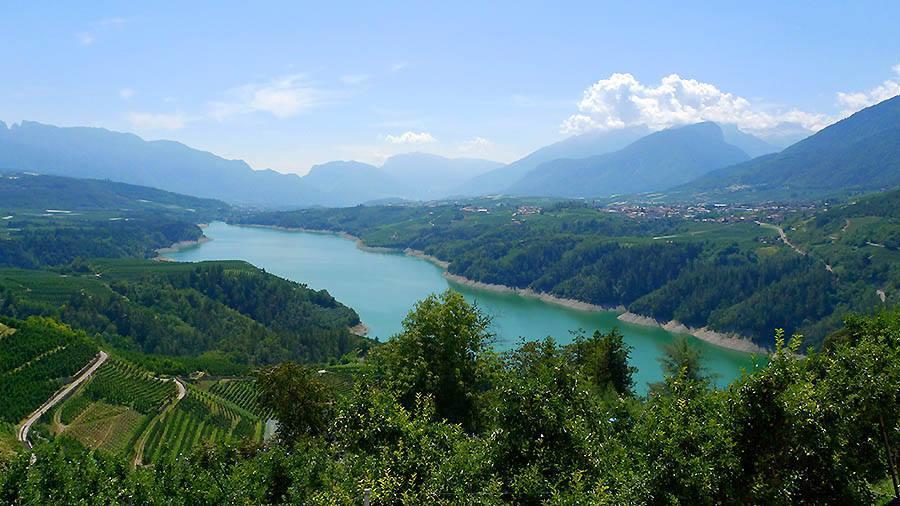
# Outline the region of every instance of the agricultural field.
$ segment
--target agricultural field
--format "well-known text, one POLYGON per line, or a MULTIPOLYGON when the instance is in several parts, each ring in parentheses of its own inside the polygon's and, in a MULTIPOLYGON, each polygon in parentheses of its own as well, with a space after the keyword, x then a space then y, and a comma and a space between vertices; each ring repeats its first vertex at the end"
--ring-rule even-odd
POLYGON ((265 420, 271 416, 270 412, 261 408, 257 403, 258 395, 254 380, 245 378, 229 378, 219 380, 208 384, 208 391, 226 400, 227 400, 265 420))
POLYGON ((170 380, 158 378, 136 365, 112 358, 99 369, 86 387, 84 395, 94 400, 101 401, 128 407, 144 414, 154 414, 158 412, 173 399, 176 393, 175 383, 170 380))
POLYGON ((17 452, 22 449, 22 445, 17 440, 15 434, 15 428, 12 424, 5 422, 0 422, 0 461, 8 457, 12 457, 17 452))
POLYGON ((176 389, 174 382, 156 377, 135 365, 116 358, 111 358, 100 367, 85 386, 75 395, 66 400, 54 413, 52 425, 54 432, 74 438, 89 448, 98 449, 117 455, 129 455, 141 434, 155 416, 159 414, 175 397, 176 389))
POLYGON ((264 421, 249 411, 217 395, 189 386, 187 396, 178 403, 175 408, 167 412, 151 427, 143 448, 142 464, 153 464, 161 461, 174 459, 177 455, 189 453, 194 448, 205 443, 237 442, 244 439, 261 440, 264 427, 264 421))
POLYGON ((88 448, 98 449, 114 455, 126 455, 131 451, 134 442, 144 427, 148 416, 126 406, 110 404, 100 401, 95 401, 88 404, 63 428, 62 433, 77 440, 88 448))
POLYGON ((0 348, 4 350, 0 357, 0 420, 16 424, 36 409, 73 376, 93 359, 98 350, 84 334, 48 319, 34 317, 23 321, 5 320, 4 328, 11 327, 17 329, 13 334, 6 330, 0 338, 0 348))

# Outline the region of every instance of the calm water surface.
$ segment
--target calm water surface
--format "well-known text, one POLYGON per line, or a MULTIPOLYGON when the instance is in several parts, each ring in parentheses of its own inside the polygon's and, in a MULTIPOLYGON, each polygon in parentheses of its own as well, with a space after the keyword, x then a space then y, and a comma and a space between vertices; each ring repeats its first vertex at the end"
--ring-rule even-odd
MULTIPOLYGON (((607 331, 618 326, 632 350, 631 363, 638 368, 635 378, 638 392, 645 393, 647 383, 659 380, 662 374, 657 360, 664 345, 676 335, 662 329, 629 324, 616 320, 616 313, 579 311, 512 294, 500 294, 451 283, 443 277, 441 269, 427 261, 397 253, 378 253, 359 250, 354 242, 334 235, 232 226, 217 221, 204 230, 212 241, 168 255, 172 260, 187 261, 236 259, 247 261, 272 273, 307 285, 315 289, 326 289, 341 302, 354 308, 370 330, 370 337, 378 337, 383 341, 400 330, 402 320, 414 303, 430 294, 452 287, 493 317, 497 341, 494 348, 502 350, 514 347, 521 337, 535 339, 551 336, 563 343, 572 340, 570 332, 578 329, 607 331)), ((752 369, 755 360, 750 355, 720 348, 691 337, 693 343, 703 350, 705 366, 716 375, 716 383, 723 386, 741 374, 741 369, 752 369)))

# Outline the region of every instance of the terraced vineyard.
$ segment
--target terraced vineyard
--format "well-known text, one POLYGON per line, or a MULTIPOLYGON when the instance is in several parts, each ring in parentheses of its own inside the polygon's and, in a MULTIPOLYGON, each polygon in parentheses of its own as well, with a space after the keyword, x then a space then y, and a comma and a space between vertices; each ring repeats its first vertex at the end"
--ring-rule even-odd
POLYGON ((172 381, 160 379, 155 377, 145 370, 133 364, 115 359, 110 359, 97 371, 85 390, 85 396, 92 399, 129 407, 143 414, 155 414, 173 399, 176 393, 176 387, 172 381))
POLYGON ((170 461, 180 454, 185 454, 203 443, 235 442, 244 439, 261 440, 264 425, 258 416, 228 400, 189 385, 187 396, 180 401, 173 410, 166 412, 160 420, 151 428, 143 450, 143 464, 150 464, 166 460, 170 461))
POLYGON ((176 389, 174 382, 157 378, 135 365, 115 358, 111 358, 94 373, 90 381, 75 395, 65 401, 58 409, 54 424, 57 431, 75 439, 88 447, 123 456, 130 453, 141 434, 152 420, 175 397, 176 389))
POLYGON ((133 447, 133 444, 145 426, 148 417, 133 409, 126 406, 110 404, 100 401, 90 403, 65 427, 64 434, 77 440, 89 448, 98 449, 117 455, 127 455, 133 447))
POLYGON ((213 383, 209 389, 210 392, 217 395, 222 398, 232 402, 238 406, 250 412, 255 414, 263 420, 266 420, 271 417, 271 413, 267 410, 262 409, 257 403, 258 395, 254 380, 250 379, 223 379, 213 383))
POLYGON ((6 321, 4 325, 17 329, 11 334, 7 329, 0 338, 0 381, 0 421, 17 423, 42 404, 72 376, 88 364, 98 351, 83 334, 51 320, 42 318, 30 318, 24 321, 6 321))

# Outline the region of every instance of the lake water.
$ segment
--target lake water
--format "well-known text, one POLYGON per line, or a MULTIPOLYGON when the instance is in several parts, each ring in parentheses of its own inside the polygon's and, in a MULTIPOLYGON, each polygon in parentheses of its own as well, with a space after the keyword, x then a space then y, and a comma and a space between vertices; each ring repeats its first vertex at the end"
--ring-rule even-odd
MULTIPOLYGON (((551 336, 563 343, 571 341, 571 332, 582 328, 590 334, 597 328, 605 332, 618 326, 632 350, 631 363, 638 368, 635 378, 638 392, 645 393, 649 382, 658 380, 663 376, 657 360, 663 347, 676 335, 659 328, 635 325, 617 320, 616 313, 580 311, 513 294, 501 294, 451 283, 443 277, 441 269, 425 260, 398 253, 369 252, 357 248, 355 242, 335 235, 237 226, 216 222, 205 229, 205 234, 213 240, 166 256, 175 260, 188 261, 237 259, 247 261, 276 275, 305 284, 314 289, 326 289, 341 302, 355 309, 370 330, 369 336, 385 340, 400 330, 402 320, 416 302, 430 294, 453 288, 494 318, 494 331, 497 335, 495 349, 504 350, 515 346, 521 338, 536 339, 551 336)), ((742 368, 750 369, 755 361, 750 355, 721 348, 691 337, 693 344, 702 349, 705 367, 716 376, 716 383, 723 387, 740 375, 742 368)))

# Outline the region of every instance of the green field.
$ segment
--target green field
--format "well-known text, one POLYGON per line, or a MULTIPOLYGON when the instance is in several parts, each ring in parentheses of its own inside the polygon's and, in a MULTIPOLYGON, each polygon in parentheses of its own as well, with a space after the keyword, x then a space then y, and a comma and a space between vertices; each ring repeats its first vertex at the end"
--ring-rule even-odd
POLYGON ((82 333, 76 332, 65 326, 43 318, 31 318, 25 321, 6 323, 15 327, 17 331, 0 338, 0 347, 3 351, 0 357, 0 421, 18 423, 44 402, 72 376, 90 362, 97 353, 97 348, 82 333))
POLYGON ((173 410, 166 412, 160 420, 151 427, 143 451, 143 464, 151 464, 165 460, 171 460, 182 454, 190 453, 196 447, 205 443, 237 442, 244 439, 261 440, 264 422, 252 413, 214 394, 189 386, 187 396, 179 402, 173 410))
POLYGON ((271 415, 269 411, 261 408, 257 403, 258 395, 254 380, 242 378, 229 379, 217 380, 208 386, 208 391, 224 399, 233 403, 239 407, 258 416, 263 421, 267 420, 271 415))
POLYGON ((89 403, 60 433, 77 440, 88 448, 98 449, 114 455, 126 455, 131 451, 134 442, 139 435, 147 416, 135 410, 125 406, 110 404, 100 401, 89 403))
POLYGON ((114 358, 107 361, 95 374, 85 389, 85 396, 100 401, 104 401, 128 407, 144 414, 153 414, 158 412, 173 399, 176 393, 176 387, 172 381, 157 378, 135 365, 114 358))

